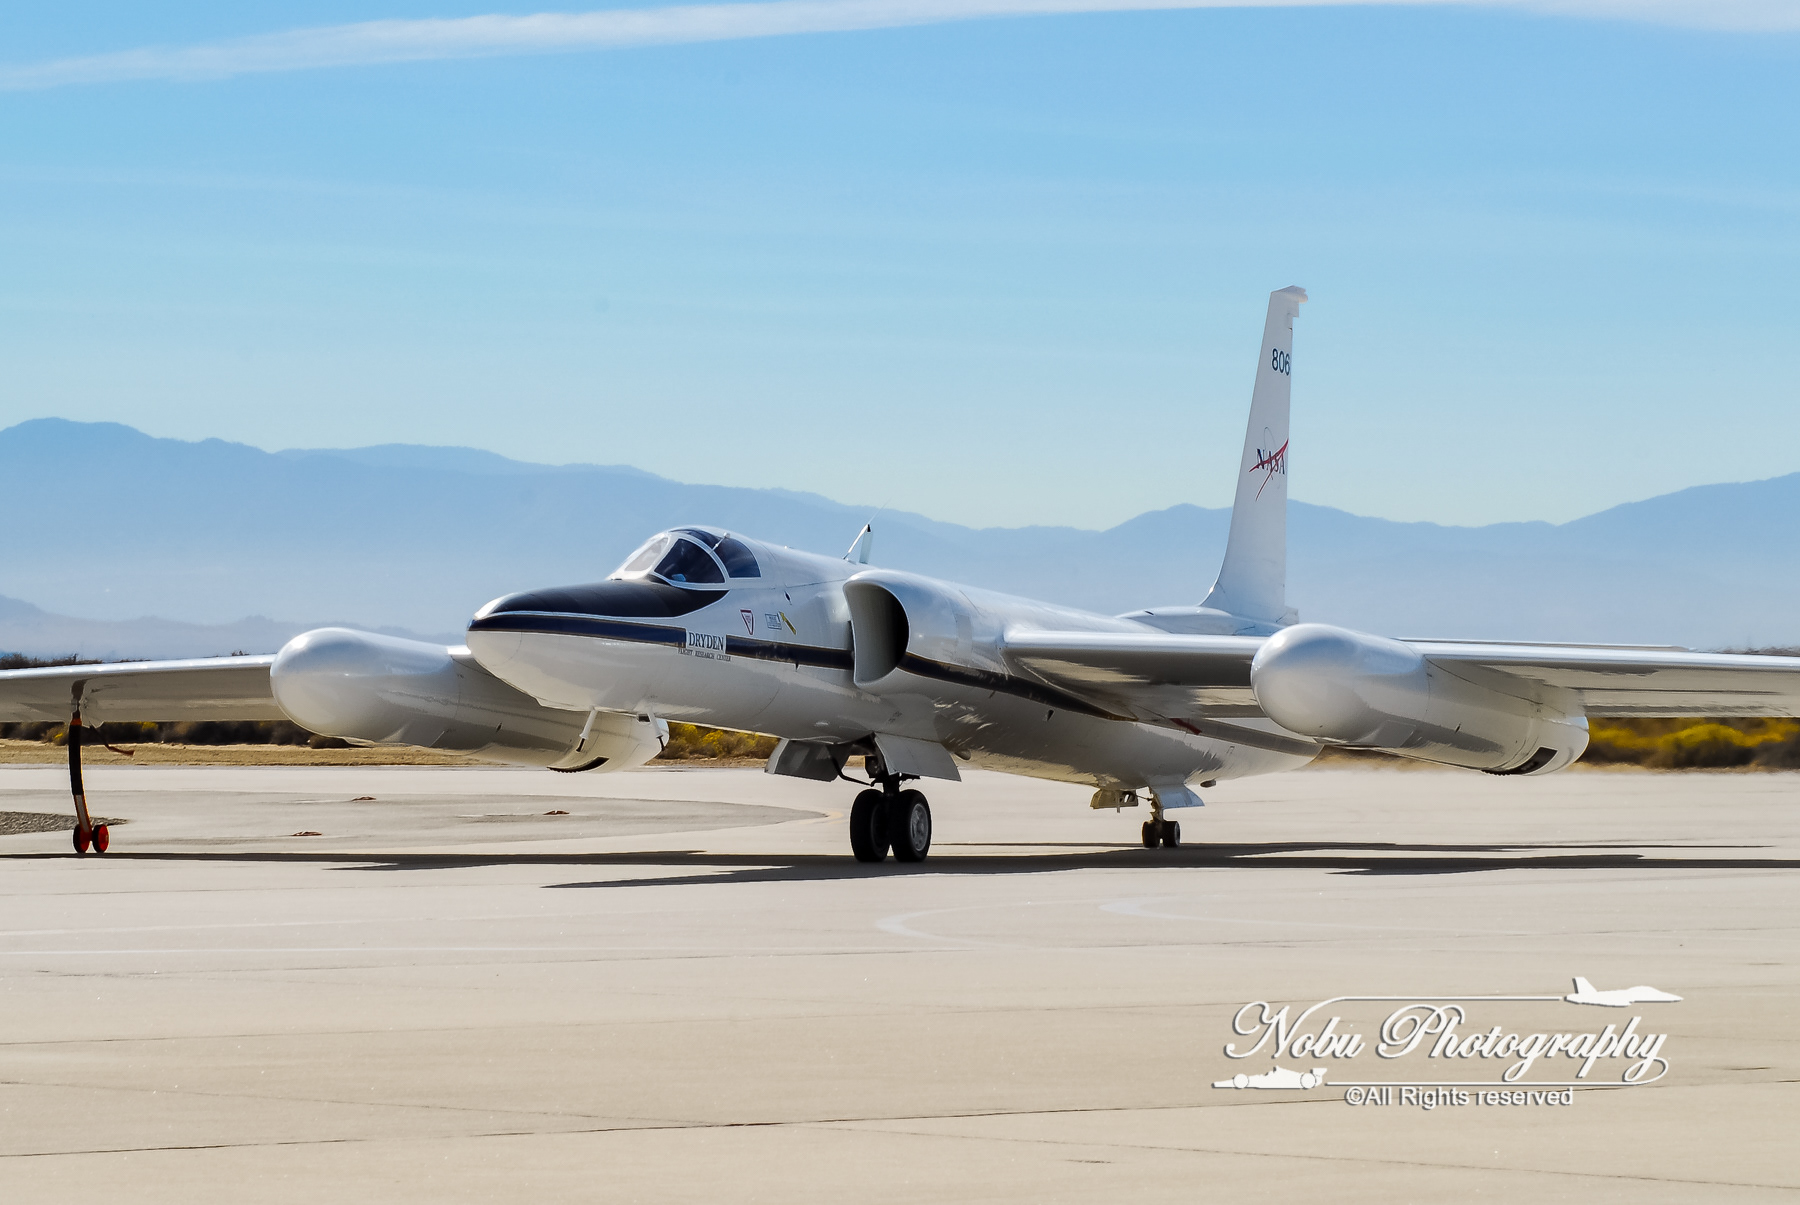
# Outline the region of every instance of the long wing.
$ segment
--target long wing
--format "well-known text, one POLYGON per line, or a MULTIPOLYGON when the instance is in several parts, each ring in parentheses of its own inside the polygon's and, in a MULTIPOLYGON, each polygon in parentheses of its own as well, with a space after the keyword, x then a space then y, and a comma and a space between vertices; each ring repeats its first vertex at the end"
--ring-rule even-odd
POLYGON ((1195 734, 1299 756, 1310 756, 1320 749, 1317 743, 1284 731, 1265 717, 1250 688, 1250 664, 1264 637, 1183 635, 1158 632, 1010 631, 1004 637, 1004 657, 1014 669, 1117 714, 1176 727, 1195 734))
MULTIPOLYGON (((1430 661, 1451 669, 1458 665, 1476 666, 1575 692, 1589 716, 1759 716, 1800 717, 1800 658, 1694 652, 1678 649, 1407 640, 1430 661)), ((1149 721, 1262 716, 1250 684, 1250 664, 1265 638, 1188 635, 1157 632, 1076 632, 1009 632, 1005 639, 1005 657, 1016 669, 1115 711, 1149 721)))
POLYGON ((1266 638, 1169 634, 1148 630, 1144 632, 1009 631, 1004 638, 1004 656, 1011 665, 1047 683, 1138 718, 1184 718, 1196 716, 1261 716, 1250 686, 1250 662, 1266 638))
POLYGON ((265 655, 40 668, 0 672, 0 721, 69 721, 73 707, 79 704, 84 722, 127 721, 274 720, 287 719, 272 697, 269 674, 274 655, 265 655))
POLYGON ((1755 716, 1800 717, 1800 658, 1790 657, 1692 652, 1688 650, 1435 641, 1408 641, 1427 658, 1442 666, 1474 665, 1576 692, 1589 715, 1594 717, 1755 716))

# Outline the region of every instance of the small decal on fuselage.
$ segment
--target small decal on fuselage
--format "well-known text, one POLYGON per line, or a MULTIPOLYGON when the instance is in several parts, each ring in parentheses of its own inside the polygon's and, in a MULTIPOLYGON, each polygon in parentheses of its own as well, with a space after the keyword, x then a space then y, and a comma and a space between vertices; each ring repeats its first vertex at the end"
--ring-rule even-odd
POLYGON ((746 628, 747 634, 754 635, 755 629, 755 623, 753 610, 748 609, 740 609, 740 615, 746 628))

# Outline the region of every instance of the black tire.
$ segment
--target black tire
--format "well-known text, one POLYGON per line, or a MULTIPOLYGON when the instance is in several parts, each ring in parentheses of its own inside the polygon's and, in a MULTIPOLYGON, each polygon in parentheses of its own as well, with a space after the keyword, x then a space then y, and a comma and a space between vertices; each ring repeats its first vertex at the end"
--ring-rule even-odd
POLYGON ((1142 826, 1142 842, 1145 848, 1156 848, 1160 842, 1160 835, 1156 821, 1145 821, 1142 826))
POLYGON ((1162 842, 1164 848, 1173 849, 1179 847, 1181 842, 1180 826, 1178 822, 1165 820, 1163 829, 1162 842))
POLYGON ((929 805, 924 795, 915 789, 900 793, 893 807, 889 835, 895 857, 898 862, 917 863, 926 859, 931 843, 932 823, 929 805))
POLYGON ((850 834, 853 853, 858 862, 876 863, 884 861, 888 851, 887 826, 885 822, 886 801, 882 791, 871 789, 859 793, 854 800, 850 815, 850 834))

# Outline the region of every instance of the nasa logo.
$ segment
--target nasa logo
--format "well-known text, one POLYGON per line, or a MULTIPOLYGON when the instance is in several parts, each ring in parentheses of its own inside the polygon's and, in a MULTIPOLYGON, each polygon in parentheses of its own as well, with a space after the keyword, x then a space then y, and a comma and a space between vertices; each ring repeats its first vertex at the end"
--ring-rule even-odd
POLYGON ((1277 474, 1285 476, 1287 471, 1286 460, 1288 441, 1284 440, 1278 448, 1273 447, 1274 441, 1271 432, 1265 427, 1262 438, 1255 450, 1255 461, 1247 471, 1253 473, 1259 471, 1264 472, 1264 479, 1256 494, 1258 498, 1269 482, 1277 474))

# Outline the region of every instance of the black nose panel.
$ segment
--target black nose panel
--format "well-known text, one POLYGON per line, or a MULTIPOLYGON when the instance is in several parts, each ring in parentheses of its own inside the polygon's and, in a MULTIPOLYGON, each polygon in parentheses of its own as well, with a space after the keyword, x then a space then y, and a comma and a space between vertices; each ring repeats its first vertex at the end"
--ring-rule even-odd
POLYGON ((476 613, 470 628, 480 631, 484 621, 497 616, 525 613, 577 615, 624 618, 671 618, 691 613, 723 598, 726 591, 689 590, 652 582, 626 581, 607 581, 593 584, 551 588, 506 595, 489 603, 476 613))

